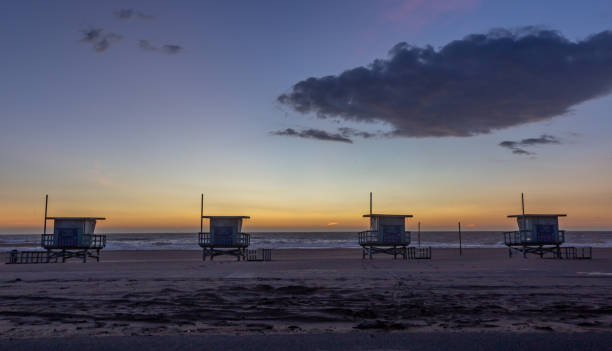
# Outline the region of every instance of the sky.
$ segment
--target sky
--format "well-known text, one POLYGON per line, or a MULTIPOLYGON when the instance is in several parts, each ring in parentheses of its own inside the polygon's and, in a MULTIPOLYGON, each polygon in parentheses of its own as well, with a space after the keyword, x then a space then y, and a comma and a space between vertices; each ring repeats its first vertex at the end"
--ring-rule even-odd
POLYGON ((609 1, 488 1, 484 0, 310 1, 23 1, 0 1, 0 77, 0 233, 37 233, 42 231, 44 195, 49 194, 49 216, 105 216, 98 232, 191 232, 199 227, 200 194, 205 193, 205 215, 251 215, 244 229, 252 231, 347 231, 366 227, 370 191, 374 193, 374 212, 412 214, 408 227, 420 222, 424 230, 454 229, 458 221, 471 230, 511 230, 517 225, 505 216, 520 212, 520 193, 525 192, 527 213, 568 213, 560 222, 567 229, 612 230, 612 95, 612 5, 609 1))

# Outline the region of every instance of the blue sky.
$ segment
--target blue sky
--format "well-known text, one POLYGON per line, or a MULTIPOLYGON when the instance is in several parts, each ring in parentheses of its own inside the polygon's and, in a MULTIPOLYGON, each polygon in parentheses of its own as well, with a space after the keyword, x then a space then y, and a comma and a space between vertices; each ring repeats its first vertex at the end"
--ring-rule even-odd
MULTIPOLYGON (((516 212, 520 191, 528 193, 528 205, 535 210, 569 213, 565 225, 577 228, 612 228, 612 152, 610 110, 612 98, 606 95, 572 107, 570 114, 545 121, 520 125, 472 137, 355 139, 352 144, 270 135, 271 131, 289 128, 334 130, 340 122, 301 114, 277 102, 277 97, 305 78, 332 75, 387 57, 388 50, 400 42, 437 48, 474 33, 485 33, 493 28, 515 28, 534 25, 557 30, 573 42, 611 28, 612 4, 608 1, 559 2, 555 1, 413 1, 329 1, 298 2, 276 1, 190 1, 171 2, 8 1, 0 3, 0 40, 6 45, 0 60, 3 78, 0 87, 0 233, 38 231, 42 199, 49 192, 55 215, 102 215, 109 218, 105 225, 110 231, 189 230, 198 226, 199 194, 205 192, 211 213, 252 215, 252 228, 288 230, 317 230, 358 228, 362 225, 361 212, 367 211, 367 193, 374 190, 377 208, 382 212, 408 212, 435 228, 452 227, 458 218, 480 229, 514 226, 504 215, 516 212), (537 137, 543 134, 554 135, 562 144, 535 146, 533 156, 516 155, 497 145, 502 141, 537 137), (82 42, 83 31, 96 28, 123 36, 102 53, 95 52, 90 44, 82 42), (139 39, 156 46, 177 45, 183 49, 175 55, 140 48, 139 39), (120 20, 112 12, 130 8, 153 18, 120 20)), ((341 122, 345 125, 363 130, 389 130, 389 125, 341 122)))

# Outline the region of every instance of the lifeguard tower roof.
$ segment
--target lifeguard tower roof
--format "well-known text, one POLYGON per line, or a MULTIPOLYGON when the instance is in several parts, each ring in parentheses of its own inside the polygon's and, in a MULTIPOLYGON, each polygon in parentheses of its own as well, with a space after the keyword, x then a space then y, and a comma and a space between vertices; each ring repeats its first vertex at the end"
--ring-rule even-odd
POLYGON ((215 219, 250 219, 250 216, 202 216, 202 218, 215 219))
POLYGON ((564 214, 524 214, 519 214, 517 215, 509 215, 506 217, 510 218, 529 217, 564 217, 568 215, 564 214))
POLYGON ((362 216, 365 217, 386 217, 405 218, 409 218, 413 217, 413 215, 407 214, 366 214, 362 216))
POLYGON ((46 217, 47 219, 56 220, 61 220, 80 221, 101 220, 105 220, 107 218, 101 217, 46 217))

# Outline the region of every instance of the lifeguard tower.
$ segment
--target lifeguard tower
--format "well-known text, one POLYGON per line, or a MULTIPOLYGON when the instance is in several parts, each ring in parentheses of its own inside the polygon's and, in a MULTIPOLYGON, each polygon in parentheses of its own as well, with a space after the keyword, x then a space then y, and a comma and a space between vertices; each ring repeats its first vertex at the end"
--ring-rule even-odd
POLYGON ((404 259, 408 259, 408 250, 407 248, 410 243, 410 232, 405 231, 405 219, 414 216, 407 214, 372 214, 372 193, 370 193, 370 213, 362 216, 370 219, 370 226, 369 230, 359 232, 359 245, 362 246, 362 259, 368 257, 372 259, 373 254, 380 253, 392 255, 395 260, 399 254, 404 259))
POLYGON ((47 250, 46 261, 61 259, 62 263, 71 258, 81 258, 85 263, 88 257, 94 258, 99 262, 100 254, 100 250, 104 248, 106 244, 106 236, 94 234, 95 227, 98 220, 106 220, 102 217, 47 217, 48 194, 45 200, 45 217, 43 233, 41 237, 41 246, 47 250), (52 235, 46 233, 47 220, 54 220, 54 227, 52 235))
POLYGON ((508 215, 508 218, 516 218, 519 230, 504 233, 504 242, 509 250, 509 257, 512 257, 513 251, 521 252, 526 259, 528 253, 539 255, 541 258, 547 253, 551 253, 554 258, 569 258, 573 259, 584 258, 591 258, 591 248, 581 248, 580 252, 574 247, 560 247, 565 241, 565 231, 559 229, 559 217, 565 217, 566 214, 525 214, 524 197, 521 193, 522 207, 522 214, 516 215, 508 215))
POLYGON ((224 255, 228 255, 236 257, 239 262, 241 259, 246 260, 246 250, 250 243, 250 235, 246 233, 242 233, 242 223, 243 219, 249 219, 249 216, 204 216, 203 211, 203 206, 204 196, 202 193, 201 208, 201 226, 199 234, 199 245, 203 250, 203 254, 202 258, 205 262, 208 255, 212 261, 215 256, 224 255), (210 232, 203 232, 203 219, 210 219, 210 232))

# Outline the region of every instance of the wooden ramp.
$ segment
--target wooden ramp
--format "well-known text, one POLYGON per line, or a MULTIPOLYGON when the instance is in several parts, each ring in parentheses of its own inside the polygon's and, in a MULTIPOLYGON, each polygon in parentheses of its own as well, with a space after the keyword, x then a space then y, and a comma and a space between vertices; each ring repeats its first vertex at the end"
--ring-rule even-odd
POLYGON ((47 251, 22 251, 12 250, 9 254, 6 264, 31 264, 54 263, 58 263, 58 257, 54 257, 47 251))
POLYGON ((561 247, 558 259, 592 259, 592 247, 561 247))
POLYGON ((32 264, 53 263, 57 263, 59 262, 64 263, 71 258, 76 258, 80 259, 85 263, 88 257, 93 258, 98 262, 100 257, 100 250, 77 250, 63 250, 31 251, 24 251, 12 250, 9 254, 6 264, 32 264))
POLYGON ((432 255, 431 254, 431 247, 408 247, 408 259, 431 259, 432 255))
POLYGON ((246 257, 247 261, 270 261, 272 260, 271 255, 272 257, 272 249, 269 249, 261 248, 259 249, 247 249, 246 252, 246 257))

